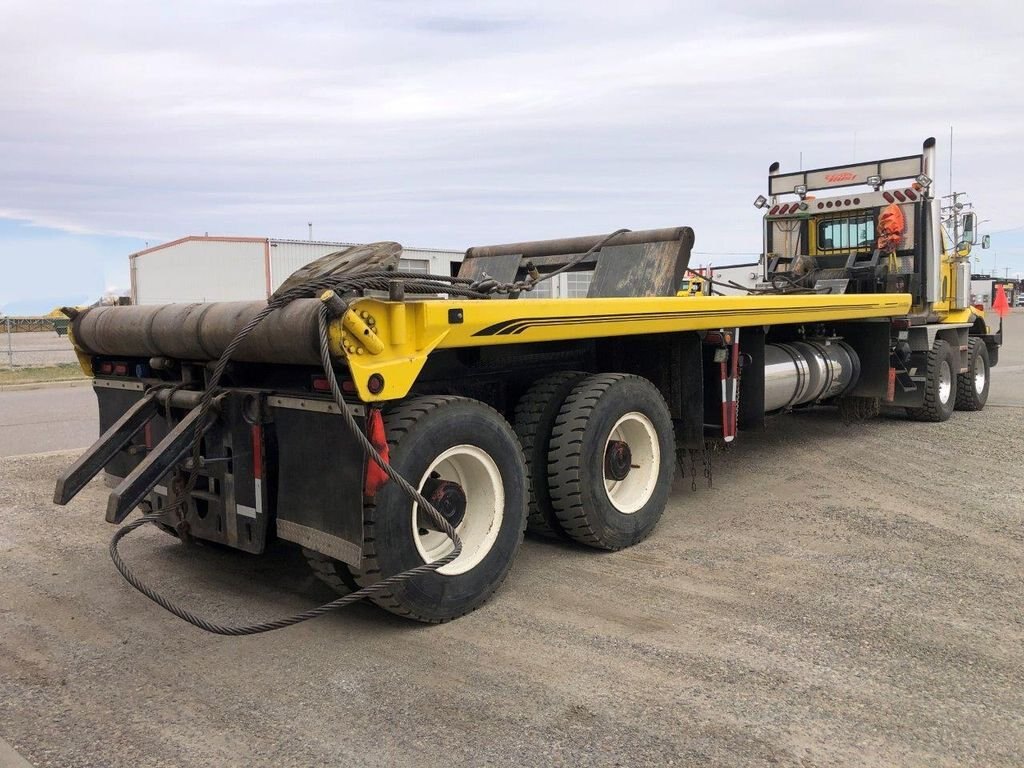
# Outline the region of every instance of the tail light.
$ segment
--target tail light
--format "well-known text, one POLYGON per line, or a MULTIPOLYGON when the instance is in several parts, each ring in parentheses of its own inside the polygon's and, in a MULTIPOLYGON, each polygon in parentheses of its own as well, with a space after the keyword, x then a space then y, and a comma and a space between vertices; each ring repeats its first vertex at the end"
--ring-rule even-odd
POLYGON ((902 191, 896 190, 893 194, 898 201, 902 202, 906 202, 906 197, 902 191))
MULTIPOLYGON (((314 376, 311 381, 311 387, 314 392, 330 392, 330 384, 326 377, 322 376, 314 376)), ((338 383, 343 393, 352 394, 356 392, 354 382, 348 379, 343 379, 338 383)))
POLYGON ((917 195, 913 189, 908 189, 904 191, 906 196, 909 200, 913 201, 917 200, 917 195))
POLYGON ((885 191, 887 192, 883 192, 883 198, 888 202, 892 203, 895 201, 893 196, 891 192, 885 191))
POLYGON ((112 373, 113 367, 110 362, 104 362, 99 365, 97 369, 98 373, 104 375, 108 375, 112 373))
POLYGON ((113 374, 119 376, 123 376, 127 375, 128 371, 128 367, 126 363, 116 363, 113 367, 113 374))

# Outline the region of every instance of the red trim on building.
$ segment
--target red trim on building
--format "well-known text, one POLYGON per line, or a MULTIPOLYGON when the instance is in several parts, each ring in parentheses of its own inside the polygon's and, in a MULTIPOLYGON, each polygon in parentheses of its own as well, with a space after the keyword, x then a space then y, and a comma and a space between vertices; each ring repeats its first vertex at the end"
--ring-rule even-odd
POLYGON ((131 254, 130 257, 136 257, 178 245, 183 243, 192 241, 205 242, 228 242, 251 243, 266 243, 269 250, 269 239, 256 237, 208 236, 186 236, 181 238, 131 254))
POLYGON ((270 245, 270 240, 266 239, 264 242, 264 264, 265 272, 266 294, 268 299, 270 298, 272 291, 272 283, 270 245))

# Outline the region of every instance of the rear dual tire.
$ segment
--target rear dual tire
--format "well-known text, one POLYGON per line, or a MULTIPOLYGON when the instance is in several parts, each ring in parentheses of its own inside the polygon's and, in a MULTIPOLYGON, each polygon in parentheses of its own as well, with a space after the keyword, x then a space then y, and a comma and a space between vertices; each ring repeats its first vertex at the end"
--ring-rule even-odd
MULTIPOLYGON (((521 542, 529 507, 533 526, 549 535, 562 535, 592 547, 615 550, 636 544, 654 531, 666 505, 674 473, 674 431, 670 412, 658 389, 646 379, 631 375, 562 373, 539 381, 516 409, 517 432, 528 447, 529 472, 518 437, 498 413, 480 402, 457 397, 420 397, 387 409, 384 418, 392 468, 424 491, 431 475, 465 489, 465 515, 456 528, 465 543, 461 557, 437 571, 418 576, 372 597, 374 602, 395 614, 434 624, 459 617, 481 606, 505 579, 521 542)), ((425 529, 425 518, 394 482, 387 482, 364 508, 363 560, 358 570, 309 550, 305 553, 317 577, 342 594, 377 583, 386 577, 435 560, 451 551, 450 541, 441 533, 425 529)))
POLYGON ((541 378, 519 399, 514 412, 513 427, 522 445, 527 464, 530 480, 530 492, 527 531, 532 534, 547 538, 566 538, 552 505, 548 483, 548 459, 552 429, 566 398, 573 389, 588 374, 574 371, 561 371, 541 378))
MULTIPOLYGON (((371 597, 374 602, 390 612, 422 622, 439 623, 460 617, 483 605, 506 578, 521 542, 525 526, 528 491, 525 464, 518 439, 500 414, 482 403, 464 397, 415 397, 388 409, 384 416, 391 466, 425 495, 432 482, 445 481, 448 499, 456 499, 448 509, 464 547, 458 558, 436 571, 413 577, 371 597)), ((453 544, 392 480, 379 489, 372 502, 364 504, 363 560, 359 568, 351 568, 321 555, 308 557, 317 577, 344 594, 354 586, 369 587, 387 577, 439 559, 451 552, 453 544)), ((429 500, 439 503, 445 492, 438 490, 429 500)))
POLYGON ((670 492, 675 466, 674 428, 670 412, 659 390, 648 380, 628 374, 599 374, 580 380, 561 404, 551 432, 547 465, 547 480, 553 515, 563 533, 581 544, 614 551, 631 546, 648 537, 662 516, 670 492))

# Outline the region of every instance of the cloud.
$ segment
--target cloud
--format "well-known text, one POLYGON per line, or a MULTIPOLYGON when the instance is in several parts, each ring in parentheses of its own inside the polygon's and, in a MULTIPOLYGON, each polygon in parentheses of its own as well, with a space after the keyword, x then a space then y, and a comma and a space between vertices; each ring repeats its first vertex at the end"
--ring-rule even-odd
MULTIPOLYGON (((462 248, 472 244, 678 224, 694 225, 700 252, 758 252, 761 222, 749 201, 764 189, 768 163, 812 166, 916 152, 925 136, 936 135, 945 154, 950 123, 955 125, 954 185, 971 192, 978 210, 999 230, 1024 223, 1016 202, 1024 158, 1017 146, 1024 122, 1016 75, 1024 64, 1017 32, 1024 14, 1014 3, 944 3, 718 4, 706 8, 671 2, 408 2, 126 2, 102 0, 85 5, 38 0, 8 0, 0 14, 0 104, 0 215, 70 232, 124 234, 155 241, 200 232, 302 237, 310 220, 319 236, 351 241, 393 238, 410 244, 462 248)), ((939 181, 944 194, 948 183, 944 156, 939 181)))

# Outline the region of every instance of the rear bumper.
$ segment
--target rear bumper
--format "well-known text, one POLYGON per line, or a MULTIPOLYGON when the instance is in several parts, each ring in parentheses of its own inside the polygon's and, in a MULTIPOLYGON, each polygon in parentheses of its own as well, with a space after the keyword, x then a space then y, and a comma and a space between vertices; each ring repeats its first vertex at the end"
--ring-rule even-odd
MULTIPOLYGON (((163 515, 167 525, 186 531, 191 536, 254 553, 262 553, 271 537, 291 541, 358 567, 361 560, 363 522, 362 517, 365 456, 346 428, 336 403, 310 395, 255 389, 228 389, 218 396, 210 424, 203 432, 194 488, 186 486, 192 464, 190 422, 196 422, 197 392, 160 393, 165 402, 157 403, 141 381, 98 379, 93 382, 100 413, 101 438, 58 482, 57 503, 65 503, 81 484, 83 465, 93 474, 105 468, 107 484, 114 486, 108 505, 107 520, 118 524, 136 505, 163 515), (135 420, 125 429, 125 419, 135 413, 135 420)), ((361 419, 362 405, 355 408, 361 419)))

